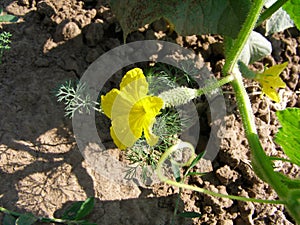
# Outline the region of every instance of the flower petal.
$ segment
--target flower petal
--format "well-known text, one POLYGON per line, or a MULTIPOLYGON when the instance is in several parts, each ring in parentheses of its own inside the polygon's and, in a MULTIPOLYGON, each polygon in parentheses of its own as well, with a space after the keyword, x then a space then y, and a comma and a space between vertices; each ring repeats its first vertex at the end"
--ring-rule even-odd
MULTIPOLYGON (((131 147, 138 139, 141 135, 139 136, 135 136, 135 135, 132 131, 129 125, 128 119, 128 115, 127 114, 127 119, 124 120, 123 118, 117 118, 113 120, 112 121, 111 134, 115 144, 121 149, 125 149, 127 147, 131 147)), ((141 127, 141 132, 139 132, 142 133, 142 129, 141 127)))
POLYGON ((128 98, 132 98, 129 100, 134 103, 140 99, 146 96, 148 92, 148 84, 142 70, 139 68, 134 68, 126 73, 122 80, 120 84, 120 90, 128 95, 128 98))
POLYGON ((273 88, 269 86, 263 86, 262 88, 262 92, 266 94, 270 99, 278 103, 279 101, 280 103, 280 99, 278 94, 276 90, 273 88))
POLYGON ((114 88, 104 96, 103 94, 101 97, 101 107, 103 111, 107 117, 111 118, 112 110, 113 105, 115 100, 120 93, 120 91, 114 88))
POLYGON ((121 150, 127 149, 125 148, 127 147, 123 144, 122 143, 118 138, 114 131, 113 127, 111 126, 110 130, 110 134, 116 146, 121 150))
POLYGON ((142 134, 142 129, 144 132, 144 134, 148 144, 152 146, 156 144, 158 140, 158 136, 157 138, 152 132, 152 127, 155 121, 155 117, 159 114, 161 109, 163 106, 163 101, 161 98, 153 96, 147 96, 142 99, 136 103, 133 107, 130 112, 129 119, 129 125, 132 131, 136 137, 140 137, 142 134))

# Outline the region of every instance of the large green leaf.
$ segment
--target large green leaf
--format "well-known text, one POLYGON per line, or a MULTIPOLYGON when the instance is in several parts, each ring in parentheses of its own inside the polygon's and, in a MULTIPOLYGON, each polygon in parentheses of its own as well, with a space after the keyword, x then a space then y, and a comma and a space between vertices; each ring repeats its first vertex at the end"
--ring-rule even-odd
POLYGON ((3 221, 3 225, 15 225, 16 219, 16 218, 11 215, 7 214, 5 214, 3 221))
POLYGON ((281 111, 277 111, 276 114, 282 127, 280 129, 279 127, 279 132, 277 133, 275 138, 275 142, 280 145, 285 153, 290 159, 292 162, 300 166, 300 138, 299 140, 300 134, 300 109, 298 108, 288 108, 286 109, 281 111))
POLYGON ((281 8, 275 12, 266 22, 266 35, 269 35, 278 32, 284 31, 284 30, 294 26, 294 24, 289 15, 281 8))
POLYGON ((35 223, 38 219, 31 214, 24 214, 20 216, 16 221, 16 225, 31 225, 35 223))
POLYGON ((250 0, 188 0, 184 1, 172 0, 162 0, 158 1, 148 0, 126 0, 122 1, 118 0, 110 0, 109 2, 113 12, 115 14, 119 21, 124 33, 125 38, 130 32, 135 31, 139 28, 156 20, 162 18, 164 18, 174 25, 176 31, 181 35, 202 34, 211 33, 225 35, 235 39, 249 11, 250 5, 250 0))
POLYGON ((272 46, 270 42, 263 36, 259 33, 254 31, 252 31, 243 49, 239 59, 240 60, 247 65, 251 64, 264 57, 271 54, 272 50, 272 46))
POLYGON ((300 0, 289 0, 288 2, 283 5, 283 8, 289 15, 294 22, 297 28, 300 30, 300 0))

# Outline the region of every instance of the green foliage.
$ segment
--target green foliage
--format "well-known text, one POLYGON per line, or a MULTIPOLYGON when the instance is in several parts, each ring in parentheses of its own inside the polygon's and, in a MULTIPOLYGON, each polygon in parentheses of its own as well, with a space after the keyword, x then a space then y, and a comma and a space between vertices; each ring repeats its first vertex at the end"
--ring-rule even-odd
POLYGON ((31 225, 33 224, 38 220, 34 215, 30 214, 24 214, 17 218, 15 225, 16 224, 17 225, 31 225))
POLYGON ((0 22, 16 22, 18 19, 19 18, 13 15, 7 14, 3 15, 3 10, 4 9, 0 8, 0 22))
POLYGON ((89 215, 93 209, 94 207, 94 199, 95 198, 91 197, 84 200, 86 201, 81 201, 73 203, 63 214, 62 218, 60 219, 56 218, 52 218, 38 217, 30 213, 26 213, 24 214, 11 211, 6 209, 2 207, 0 207, 0 212, 6 213, 5 214, 3 221, 3 225, 31 225, 35 223, 35 222, 54 223, 65 224, 69 225, 73 224, 80 225, 97 225, 97 224, 89 222, 85 220, 83 220, 83 218, 89 215))
POLYGON ((294 22, 297 28, 300 29, 300 0, 289 0, 288 2, 283 5, 283 8, 289 15, 294 22))
POLYGON ((266 21, 266 35, 269 35, 278 32, 284 31, 284 30, 294 26, 294 24, 289 15, 281 8, 266 21))
POLYGON ((242 51, 241 56, 239 59, 245 63, 246 65, 251 64, 257 61, 266 56, 271 54, 272 51, 272 47, 270 42, 264 37, 260 34, 254 31, 252 31, 249 38, 242 51))
POLYGON ((6 214, 4 217, 3 221, 3 225, 15 225, 16 221, 16 218, 13 216, 9 214, 6 214))
POLYGON ((10 39, 12 35, 8 32, 2 32, 0 35, 0 65, 2 62, 2 58, 4 51, 9 50, 10 48, 9 43, 10 45, 11 41, 10 39))
POLYGON ((157 1, 147 0, 128 0, 124 1, 114 0, 110 0, 109 2, 113 12, 117 17, 123 29, 124 37, 125 37, 131 32, 145 25, 151 23, 160 18, 164 18, 172 24, 174 25, 175 29, 180 35, 203 34, 209 33, 220 34, 235 38, 237 35, 248 13, 250 5, 250 0, 244 0, 235 1, 227 0, 204 0, 188 1, 166 0, 157 1))
POLYGON ((300 166, 300 138, 299 140, 300 134, 300 109, 298 108, 288 108, 286 109, 281 111, 277 111, 276 114, 282 127, 280 129, 279 127, 279 132, 277 133, 275 138, 275 142, 281 146, 282 146, 283 150, 288 157, 289 157, 291 161, 299 166, 300 166))
POLYGON ((75 112, 83 113, 84 112, 89 113, 93 109, 97 111, 102 111, 99 107, 99 103, 91 100, 89 94, 87 94, 87 88, 86 84, 82 83, 77 83, 70 80, 68 81, 67 81, 59 87, 55 94, 58 99, 57 101, 59 102, 63 102, 65 105, 65 113, 66 117, 72 118, 74 116, 75 112))

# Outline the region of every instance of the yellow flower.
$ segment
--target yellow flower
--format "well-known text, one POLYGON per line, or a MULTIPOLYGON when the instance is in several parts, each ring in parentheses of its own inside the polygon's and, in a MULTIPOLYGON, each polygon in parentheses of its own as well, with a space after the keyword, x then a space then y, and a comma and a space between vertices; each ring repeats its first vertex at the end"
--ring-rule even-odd
POLYGON ((104 96, 101 96, 101 106, 106 116, 107 116, 111 119, 112 123, 110 130, 111 138, 112 136, 114 142, 119 149, 124 149, 127 147, 131 147, 142 135, 143 132, 147 142, 147 143, 152 146, 156 144, 159 138, 152 133, 152 127, 155 121, 155 117, 160 114, 160 111, 164 103, 161 98, 147 95, 148 91, 148 84, 142 70, 138 68, 134 68, 126 73, 120 84, 120 90, 114 88, 104 96))
POLYGON ((284 88, 287 86, 286 85, 280 77, 280 73, 284 70, 288 63, 287 62, 285 63, 273 66, 269 68, 262 73, 257 73, 254 79, 258 81, 261 84, 262 88, 262 92, 266 94, 268 97, 276 102, 280 102, 280 99, 278 94, 277 91, 278 88, 284 88))

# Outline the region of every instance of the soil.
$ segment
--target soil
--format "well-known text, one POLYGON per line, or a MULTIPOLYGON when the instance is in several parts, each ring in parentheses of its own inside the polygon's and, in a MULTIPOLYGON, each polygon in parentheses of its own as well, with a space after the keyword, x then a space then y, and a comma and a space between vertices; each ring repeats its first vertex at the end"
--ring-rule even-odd
MULTIPOLYGON (((105 1, 99 0, 2 0, 0 5, 6 12, 19 16, 18 23, 0 23, 0 30, 12 33, 11 49, 5 52, 0 69, 0 96, 1 100, 0 117, 0 206, 20 212, 30 212, 38 216, 59 217, 62 211, 74 201, 81 201, 92 195, 96 198, 95 209, 89 217, 90 221, 103 225, 116 224, 169 224, 174 210, 178 189, 164 184, 157 184, 147 188, 112 183, 97 173, 85 161, 78 150, 72 131, 71 120, 64 117, 64 106, 56 102, 53 91, 66 80, 80 78, 89 65, 103 53, 123 43, 121 30, 117 20, 105 1)), ((229 85, 223 88, 227 108, 226 125, 223 131, 219 155, 212 163, 208 163, 209 173, 201 177, 191 177, 188 183, 226 194, 239 195, 265 199, 276 199, 277 194, 254 174, 249 161, 250 152, 244 135, 240 117, 236 107, 234 95, 229 85)), ((257 83, 245 81, 252 102, 259 134, 267 154, 280 157, 284 156, 280 148, 272 140, 279 126, 275 114, 276 110, 288 107, 300 107, 299 86, 300 32, 293 28, 284 32, 268 37, 273 47, 272 55, 253 65, 257 69, 262 69, 264 64, 272 65, 288 61, 289 65, 282 76, 288 87, 280 91, 283 101, 275 104, 266 97, 260 98, 260 89, 257 83)), ((270 205, 221 199, 206 195, 189 191, 182 191, 179 210, 195 211, 202 214, 202 218, 192 219, 177 218, 176 224, 216 224, 220 225, 243 224, 294 224, 293 220, 288 214, 282 205, 270 205)), ((160 39, 176 43, 200 53, 216 77, 220 77, 220 71, 224 62, 221 37, 214 35, 207 35, 182 37, 169 31, 165 22, 161 20, 129 35, 127 42, 149 39, 160 39)), ((275 162, 276 169, 294 177, 299 177, 300 173, 299 169, 287 163, 275 162)), ((207 136, 203 135, 201 140, 206 140, 207 136)), ((1 222, 4 214, 0 214, 1 222)))

